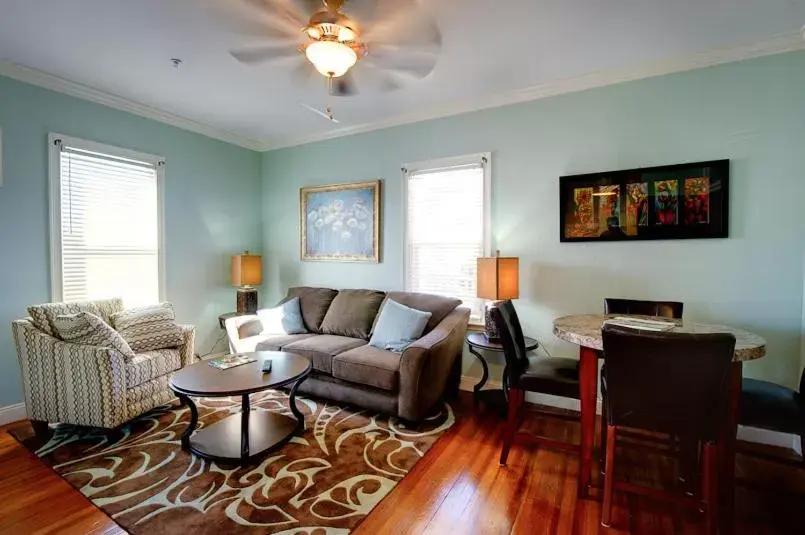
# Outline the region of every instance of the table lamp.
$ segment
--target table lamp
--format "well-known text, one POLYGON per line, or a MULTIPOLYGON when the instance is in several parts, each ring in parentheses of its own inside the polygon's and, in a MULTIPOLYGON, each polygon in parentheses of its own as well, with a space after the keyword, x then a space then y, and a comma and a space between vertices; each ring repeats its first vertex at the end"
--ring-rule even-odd
POLYGON ((477 259, 477 298, 492 300, 485 306, 485 333, 488 340, 496 343, 500 341, 498 328, 489 311, 500 301, 510 299, 517 299, 519 295, 519 257, 500 257, 500 251, 496 251, 496 255, 492 257, 482 257, 477 259))
POLYGON ((231 273, 232 285, 237 287, 237 313, 242 314, 253 313, 257 311, 258 305, 258 290, 253 286, 258 286, 262 284, 262 265, 261 256, 257 255, 251 255, 248 250, 242 254, 231 256, 231 273))

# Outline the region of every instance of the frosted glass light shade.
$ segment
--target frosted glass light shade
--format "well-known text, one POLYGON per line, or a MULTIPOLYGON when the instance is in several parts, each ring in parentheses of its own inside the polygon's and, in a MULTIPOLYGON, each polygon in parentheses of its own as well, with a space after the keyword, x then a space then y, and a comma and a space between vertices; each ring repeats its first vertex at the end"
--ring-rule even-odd
POLYGON ((350 47, 345 44, 335 41, 316 41, 307 46, 305 50, 306 56, 316 69, 320 73, 325 76, 339 77, 344 75, 358 61, 357 53, 350 47))

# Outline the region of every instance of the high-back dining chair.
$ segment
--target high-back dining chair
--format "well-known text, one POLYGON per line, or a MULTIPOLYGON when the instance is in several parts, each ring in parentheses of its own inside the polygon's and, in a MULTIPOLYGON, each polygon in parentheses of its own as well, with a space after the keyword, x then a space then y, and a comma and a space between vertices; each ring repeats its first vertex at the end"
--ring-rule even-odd
MULTIPOLYGON (((682 319, 684 305, 682 302, 641 300, 618 298, 605 298, 604 303, 605 314, 616 314, 653 316, 674 319, 682 319)), ((602 406, 602 414, 600 432, 600 464, 603 472, 606 453, 606 406, 607 384, 603 380, 601 384, 602 406)), ((605 363, 601 371, 603 377, 606 366, 605 363)))
POLYGON ((680 319, 683 313, 683 303, 672 301, 659 301, 639 300, 616 298, 605 298, 605 314, 644 315, 680 319))
POLYGON ((547 357, 529 356, 526 350, 523 332, 515 309, 511 301, 507 300, 500 303, 490 311, 499 329, 499 334, 506 362, 506 369, 508 388, 508 415, 500 461, 500 465, 505 465, 512 444, 517 437, 549 447, 570 451, 579 452, 579 445, 566 443, 530 434, 518 432, 524 405, 526 391, 548 394, 575 399, 579 399, 578 361, 574 359, 547 357))
POLYGON ((602 525, 611 525, 612 499, 614 490, 646 494, 705 509, 709 533, 715 533, 717 524, 715 514, 717 469, 715 459, 715 447, 719 419, 726 409, 731 366, 736 338, 730 334, 699 334, 639 331, 605 324, 602 335, 606 362, 605 379, 608 386, 607 405, 607 444, 602 525), (702 444, 701 490, 698 496, 679 496, 615 480, 615 443, 620 427, 635 428, 677 436, 692 444, 702 444))
POLYGON ((741 390, 739 423, 742 425, 796 435, 800 437, 802 456, 801 467, 805 468, 805 369, 803 369, 800 379, 799 392, 795 391, 787 387, 766 381, 743 377, 741 390))

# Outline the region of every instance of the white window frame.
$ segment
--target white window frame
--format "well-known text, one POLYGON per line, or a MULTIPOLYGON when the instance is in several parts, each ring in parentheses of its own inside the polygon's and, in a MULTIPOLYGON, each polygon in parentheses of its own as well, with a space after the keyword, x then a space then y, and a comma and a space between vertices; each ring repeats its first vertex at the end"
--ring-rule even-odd
POLYGON ((484 228, 483 249, 485 256, 490 256, 492 249, 491 193, 492 186, 491 178, 492 158, 491 152, 482 152, 470 154, 409 163, 402 166, 403 197, 402 210, 403 251, 404 261, 402 287, 409 292, 408 277, 410 270, 410 237, 408 231, 408 175, 421 172, 434 171, 459 166, 476 164, 482 161, 483 175, 483 224, 484 228))
POLYGON ((158 289, 160 301, 167 301, 166 284, 164 214, 164 191, 165 157, 149 154, 51 132, 48 136, 49 162, 49 214, 51 281, 51 297, 53 302, 63 301, 62 274, 61 163, 61 145, 72 147, 82 150, 148 163, 155 166, 157 182, 158 246, 158 289))

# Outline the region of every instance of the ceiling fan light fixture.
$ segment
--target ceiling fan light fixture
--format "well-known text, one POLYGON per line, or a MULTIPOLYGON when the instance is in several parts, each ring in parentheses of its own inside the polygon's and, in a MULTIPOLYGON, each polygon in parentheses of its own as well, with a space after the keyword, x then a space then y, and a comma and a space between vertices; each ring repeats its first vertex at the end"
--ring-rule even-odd
POLYGON ((339 41, 322 40, 311 43, 305 48, 305 54, 308 60, 311 62, 318 72, 327 77, 338 77, 342 76, 352 67, 357 63, 358 56, 355 50, 349 46, 339 41))

